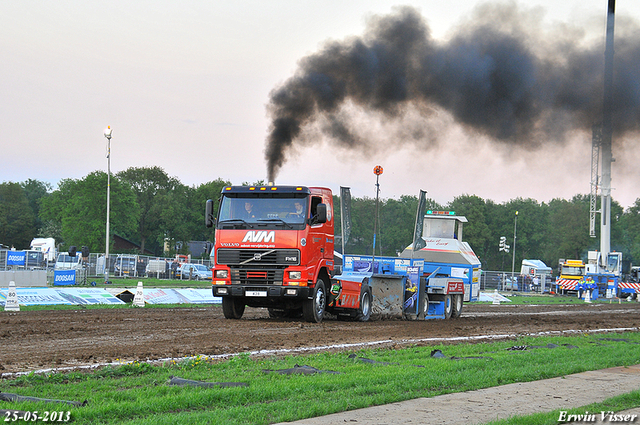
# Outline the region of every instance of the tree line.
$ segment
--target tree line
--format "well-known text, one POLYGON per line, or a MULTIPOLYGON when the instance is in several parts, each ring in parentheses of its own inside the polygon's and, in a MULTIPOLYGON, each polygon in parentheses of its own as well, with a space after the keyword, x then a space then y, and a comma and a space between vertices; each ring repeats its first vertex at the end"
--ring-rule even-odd
MULTIPOLYGON (((469 243, 480 259, 484 270, 512 270, 513 252, 499 251, 499 238, 505 236, 512 249, 515 229, 515 266, 518 271, 521 259, 539 259, 555 269, 560 258, 586 260, 587 250, 599 250, 599 238, 589 238, 589 195, 577 195, 570 199, 554 199, 547 203, 521 197, 501 204, 466 193, 443 205, 427 198, 427 209, 455 211, 456 215, 466 216, 469 222, 464 225, 463 240, 469 243)), ((204 227, 204 206, 207 199, 218 199, 222 188, 232 183, 219 178, 193 187, 185 185, 159 167, 133 167, 111 176, 110 232, 138 244, 140 253, 149 251, 162 256, 165 242, 169 240, 170 254, 186 253, 188 240, 214 241, 214 229, 204 227)), ((4 182, 0 184, 0 243, 18 249, 27 249, 33 237, 54 237, 63 251, 71 246, 88 246, 91 252, 103 252, 105 247, 107 173, 95 171, 80 179, 62 179, 54 190, 49 183, 30 179, 24 182, 4 182)), ((418 196, 404 195, 397 199, 380 199, 378 207, 379 220, 376 233, 376 255, 395 256, 412 242, 418 196)), ((611 233, 611 249, 623 253, 624 267, 640 262, 640 198, 626 211, 616 202, 612 200, 611 233)), ((351 233, 344 250, 350 254, 372 254, 376 199, 367 197, 355 198, 351 199, 351 233)), ((334 194, 336 249, 341 250, 340 199, 334 194)))

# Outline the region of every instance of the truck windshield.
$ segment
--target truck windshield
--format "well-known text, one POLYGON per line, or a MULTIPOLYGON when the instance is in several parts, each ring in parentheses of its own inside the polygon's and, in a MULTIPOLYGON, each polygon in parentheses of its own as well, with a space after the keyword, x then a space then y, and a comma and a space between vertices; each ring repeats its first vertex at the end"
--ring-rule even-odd
POLYGON ((62 263, 77 263, 79 259, 78 256, 74 257, 72 257, 66 254, 60 254, 57 259, 57 262, 62 263))
POLYGON ((248 224, 267 223, 277 224, 283 222, 287 224, 304 224, 305 220, 308 216, 308 197, 237 197, 223 196, 218 221, 220 223, 235 221, 244 222, 248 224))
POLYGON ((583 276, 584 274, 584 267, 583 267, 562 266, 562 275, 571 276, 583 276))

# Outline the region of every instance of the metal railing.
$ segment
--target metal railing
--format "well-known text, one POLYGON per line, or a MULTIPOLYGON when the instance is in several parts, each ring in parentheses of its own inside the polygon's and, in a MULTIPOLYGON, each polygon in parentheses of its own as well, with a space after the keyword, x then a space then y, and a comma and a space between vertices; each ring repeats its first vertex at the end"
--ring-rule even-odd
MULTIPOLYGON (((108 263, 109 277, 122 278, 140 278, 151 277, 161 279, 180 279, 184 280, 195 279, 194 274, 181 276, 179 268, 185 261, 179 261, 175 258, 128 254, 110 254, 108 263)), ((45 260, 33 261, 26 257, 24 266, 7 265, 8 250, 0 250, 0 271, 47 270, 47 281, 53 282, 53 274, 56 269, 61 270, 76 269, 76 284, 86 283, 90 278, 104 277, 105 267, 105 258, 104 253, 92 253, 77 264, 66 263, 57 267, 55 262, 49 262, 45 260)), ((188 264, 203 264, 209 269, 212 265, 212 260, 192 259, 188 264)))

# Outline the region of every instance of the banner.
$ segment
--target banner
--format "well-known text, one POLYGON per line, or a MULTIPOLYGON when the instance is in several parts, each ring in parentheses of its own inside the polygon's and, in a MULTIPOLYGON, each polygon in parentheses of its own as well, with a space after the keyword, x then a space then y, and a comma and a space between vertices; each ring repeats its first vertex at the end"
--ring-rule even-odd
POLYGON ((7 251, 7 265, 13 265, 24 266, 25 264, 25 252, 23 251, 7 251))
MULTIPOLYGON (((69 303, 65 298, 61 297, 55 289, 51 288, 16 288, 16 292, 18 297, 18 303, 25 306, 38 305, 68 305, 69 303)), ((4 306, 8 294, 4 289, 0 289, 0 305, 4 306)))
POLYGON ((55 286, 76 285, 76 270, 54 270, 54 280, 53 285, 55 286))
POLYGON ((413 238, 412 248, 413 252, 424 248, 425 244, 422 238, 424 218, 426 207, 426 192, 420 189, 419 201, 416 215, 416 219, 413 238))
POLYGON ((351 201, 350 188, 346 187, 340 187, 341 211, 342 238, 343 254, 344 256, 344 246, 347 242, 350 236, 351 226, 351 220, 350 213, 351 207, 350 205, 351 201))
MULTIPOLYGON (((110 291, 118 293, 128 289, 109 288, 109 290, 101 288, 73 287, 65 288, 16 288, 19 304, 24 306, 41 305, 64 305, 127 304, 110 291)), ((210 288, 182 288, 176 289, 144 288, 144 294, 146 302, 152 304, 163 304, 167 303, 176 304, 182 303, 193 304, 221 304, 221 297, 214 297, 210 288)), ((4 307, 8 294, 8 289, 0 287, 0 308, 4 307)))

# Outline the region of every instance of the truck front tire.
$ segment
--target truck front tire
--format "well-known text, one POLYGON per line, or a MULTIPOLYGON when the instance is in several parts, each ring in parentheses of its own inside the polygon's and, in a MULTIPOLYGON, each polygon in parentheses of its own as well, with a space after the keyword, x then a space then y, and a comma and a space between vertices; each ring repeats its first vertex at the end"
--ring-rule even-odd
POLYGON ((322 278, 318 278, 313 293, 312 299, 305 300, 303 304, 303 316, 306 321, 316 323, 320 323, 323 319, 326 307, 326 287, 322 278))
POLYGON ((225 318, 230 319, 241 319, 245 309, 245 304, 241 300, 231 297, 226 296, 222 298, 222 305, 223 311, 225 318))

